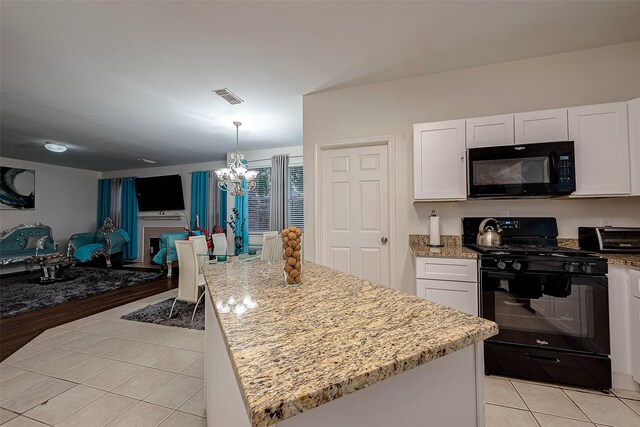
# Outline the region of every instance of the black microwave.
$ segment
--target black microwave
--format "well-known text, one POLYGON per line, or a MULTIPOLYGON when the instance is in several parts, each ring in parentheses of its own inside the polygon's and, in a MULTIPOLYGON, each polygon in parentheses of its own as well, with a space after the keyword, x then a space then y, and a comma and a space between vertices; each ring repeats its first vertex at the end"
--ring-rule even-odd
POLYGON ((533 197, 551 197, 571 194, 576 189, 575 178, 575 154, 573 141, 555 142, 468 149, 468 198, 510 198, 533 197))

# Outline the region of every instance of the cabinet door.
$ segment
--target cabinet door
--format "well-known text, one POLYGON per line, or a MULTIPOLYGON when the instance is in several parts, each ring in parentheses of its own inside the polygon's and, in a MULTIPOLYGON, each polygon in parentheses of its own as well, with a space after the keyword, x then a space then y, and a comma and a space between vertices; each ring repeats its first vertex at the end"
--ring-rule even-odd
POLYGON ((465 120, 455 120, 453 121, 419 124, 414 124, 414 200, 465 200, 467 192, 466 181, 465 120))
MULTIPOLYGON (((610 345, 610 349, 611 367, 614 374, 620 374, 627 377, 631 371, 631 344, 629 339, 630 333, 630 312, 629 314, 631 296, 629 290, 629 270, 626 266, 618 265, 609 265, 608 278, 608 282, 610 345)), ((618 376, 614 375, 614 382, 613 387, 618 389, 616 379, 618 376)))
POLYGON ((575 142, 576 191, 572 196, 589 196, 626 195, 630 193, 629 143, 627 121, 627 105, 623 102, 615 103, 573 107, 568 109, 569 125, 569 139, 575 142))
POLYGON ((510 145, 514 145, 514 116, 511 114, 504 115, 466 119, 466 148, 472 148, 510 145))
POLYGON ((425 279, 417 279, 417 295, 422 298, 441 304, 469 314, 478 316, 477 283, 465 282, 455 282, 425 279))
POLYGON ((632 297, 640 298, 640 270, 629 268, 629 275, 630 293, 632 297))
POLYGON ((630 330, 631 352, 631 367, 633 379, 640 384, 640 298, 632 297, 630 300, 630 330))
POLYGON ((515 144, 538 143, 546 142, 565 141, 568 139, 568 128, 567 109, 555 109, 551 110, 528 112, 515 114, 514 118, 515 124, 515 144))
POLYGON ((629 141, 630 147, 630 163, 631 195, 640 195, 640 98, 637 98, 628 102, 629 141))

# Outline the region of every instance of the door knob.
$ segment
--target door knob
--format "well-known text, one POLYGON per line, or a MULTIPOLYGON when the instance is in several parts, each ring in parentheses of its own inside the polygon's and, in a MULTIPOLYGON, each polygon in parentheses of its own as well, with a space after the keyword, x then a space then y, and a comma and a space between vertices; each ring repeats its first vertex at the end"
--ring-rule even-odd
POLYGON ((382 237, 381 240, 382 243, 385 244, 388 242, 388 238, 386 237, 382 237))

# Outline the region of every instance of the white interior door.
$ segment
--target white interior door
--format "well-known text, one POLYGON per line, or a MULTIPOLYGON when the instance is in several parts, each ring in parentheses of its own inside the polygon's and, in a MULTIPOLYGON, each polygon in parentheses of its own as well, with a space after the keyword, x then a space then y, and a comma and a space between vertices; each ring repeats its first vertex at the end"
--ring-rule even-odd
POLYGON ((322 151, 322 211, 320 264, 387 286, 390 284, 389 215, 388 153, 386 144, 362 147, 327 149, 322 151))

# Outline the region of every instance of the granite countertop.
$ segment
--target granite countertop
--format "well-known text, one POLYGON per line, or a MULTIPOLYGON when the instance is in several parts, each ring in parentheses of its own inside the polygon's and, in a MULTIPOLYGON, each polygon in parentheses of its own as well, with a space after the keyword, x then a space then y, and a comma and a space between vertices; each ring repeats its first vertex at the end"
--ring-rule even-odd
MULTIPOLYGON (((637 268, 640 268, 640 254, 609 253, 599 253, 598 255, 607 259, 609 264, 618 265, 624 265, 637 268)), ((558 238, 558 245, 564 247, 579 249, 579 244, 578 239, 572 238, 558 238)))
POLYGON ((303 266, 303 284, 295 288, 282 286, 282 263, 276 261, 270 267, 265 260, 244 263, 216 264, 204 267, 207 285, 252 426, 268 426, 346 395, 495 335, 498 331, 497 324, 411 295, 387 288, 313 263, 305 262, 303 266), (249 297, 249 306, 255 306, 238 315, 232 310, 227 313, 221 305, 231 297, 240 302, 249 297))
POLYGON ((631 267, 640 268, 640 254, 637 254, 605 253, 598 254, 607 259, 609 264, 620 265, 625 265, 631 267))
POLYGON ((478 253, 468 248, 461 246, 460 240, 460 236, 446 235, 441 236, 441 243, 445 246, 438 248, 433 248, 428 246, 429 242, 429 235, 409 235, 409 244, 412 254, 417 257, 436 257, 459 258, 468 258, 473 259, 478 258, 478 253))

